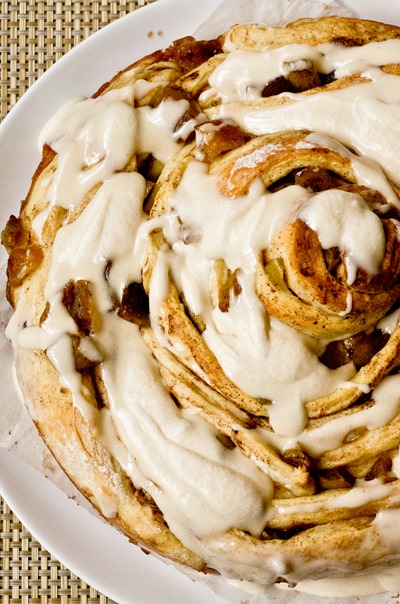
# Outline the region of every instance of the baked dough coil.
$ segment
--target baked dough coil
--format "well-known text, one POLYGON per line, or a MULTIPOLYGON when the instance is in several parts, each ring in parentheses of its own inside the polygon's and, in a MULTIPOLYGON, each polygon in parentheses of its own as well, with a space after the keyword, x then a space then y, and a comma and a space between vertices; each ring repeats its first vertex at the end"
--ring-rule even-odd
MULTIPOLYGON (((297 185, 313 199, 327 191, 361 199, 385 233, 385 250, 379 275, 366 275, 361 269, 353 284, 347 284, 346 266, 338 251, 322 249, 317 233, 297 216, 301 211, 298 206, 257 257, 254 286, 268 316, 274 316, 294 329, 314 338, 346 342, 353 337, 367 341, 372 330, 398 299, 399 291, 399 247, 396 228, 397 207, 393 206, 387 215, 388 203, 381 193, 360 183, 354 166, 359 157, 327 137, 304 131, 285 131, 248 139, 239 147, 208 160, 200 137, 197 143, 187 147, 165 167, 155 189, 151 218, 155 220, 174 211, 174 195, 191 163, 201 159, 207 163, 207 173, 214 178, 219 193, 232 203, 246 195, 254 182, 260 179, 267 191, 276 192, 297 185), (335 276, 330 272, 329 263, 335 257, 335 276), (297 277, 301 282, 292 286, 297 277)), ((284 453, 269 445, 265 434, 273 431, 268 419, 269 405, 244 393, 227 376, 202 336, 207 327, 206 319, 192 312, 179 285, 170 277, 166 294, 152 316, 152 326, 142 329, 143 337, 157 359, 164 382, 183 407, 193 408, 274 480, 276 492, 263 541, 256 541, 235 530, 216 546, 223 548, 234 541, 250 555, 263 556, 270 548, 293 553, 299 543, 315 547, 318 539, 327 547, 340 533, 346 554, 350 554, 350 541, 365 530, 372 542, 375 529, 372 520, 378 508, 397 506, 396 498, 376 501, 361 507, 337 506, 342 497, 350 494, 355 480, 381 478, 388 481, 389 490, 398 488, 389 471, 400 440, 398 415, 382 427, 370 430, 364 427, 343 434, 343 442, 315 458, 307 456, 300 447, 284 453)), ((399 363, 400 329, 399 325, 374 350, 366 355, 352 379, 329 395, 304 403, 309 419, 304 434, 311 434, 323 426, 353 417, 374 406, 374 389, 399 363)), ((228 268, 224 258, 211 261, 209 293, 210 304, 224 312, 241 292, 237 272, 228 268)), ((159 256, 169 249, 168 238, 159 226, 150 233, 144 270, 144 283, 151 300, 153 276, 159 256)), ((388 189, 397 198, 397 186, 388 184, 388 189)), ((365 560, 372 551, 360 554, 365 560)))
MULTIPOLYGON (((400 328, 397 324, 388 335, 379 329, 379 320, 389 312, 399 295, 399 246, 396 228, 399 208, 384 197, 389 190, 394 201, 399 191, 388 182, 380 193, 360 180, 354 165, 360 158, 331 139, 303 129, 254 136, 227 120, 212 120, 220 100, 207 94, 208 78, 232 48, 257 49, 307 40, 311 44, 377 41, 399 36, 398 28, 350 20, 323 19, 317 22, 304 20, 285 29, 239 27, 223 37, 224 53, 218 44, 207 49, 182 45, 154 55, 124 71, 99 91, 99 95, 145 80, 149 85, 134 106, 154 108, 167 99, 188 102, 187 120, 205 111, 196 128, 196 141, 185 145, 164 167, 146 154, 132 154, 122 172, 141 172, 149 190, 145 209, 152 208, 147 228, 147 245, 143 260, 143 286, 150 299, 150 318, 135 316, 139 283, 121 299, 115 294, 105 314, 139 325, 142 337, 157 361, 159 376, 179 410, 186 409, 199 416, 228 451, 236 448, 273 481, 273 494, 262 535, 255 536, 237 528, 203 537, 204 559, 172 533, 155 501, 145 489, 135 487, 95 428, 101 412, 111 406, 101 366, 114 349, 100 351, 92 358, 75 356, 90 412, 84 417, 45 351, 16 346, 17 374, 30 410, 45 441, 77 486, 104 514, 104 499, 115 509, 109 520, 137 543, 179 563, 207 573, 218 567, 229 576, 261 583, 350 575, 355 571, 384 568, 399 552, 380 533, 378 512, 398 508, 400 485, 394 466, 400 443, 400 413, 393 413, 384 424, 359 420, 380 403, 378 388, 385 378, 394 379, 400 356, 400 328), (349 277, 348 249, 326 248, 296 204, 291 214, 256 251, 254 266, 254 306, 262 307, 266 323, 276 319, 303 337, 316 340, 323 362, 340 369, 346 364, 354 364, 353 376, 323 397, 305 399, 305 427, 292 446, 280 446, 270 415, 273 402, 250 394, 230 377, 206 342, 207 317, 193 311, 176 273, 169 272, 159 295, 158 271, 163 255, 173 250, 167 232, 170 218, 176 219, 185 247, 195 242, 196 232, 185 231, 183 218, 174 216, 174 197, 191 165, 200 164, 216 185, 216 192, 230 204, 246 197, 255 182, 267 196, 292 186, 310 203, 329 192, 354 201, 371 215, 386 244, 377 270, 369 271, 357 265, 353 281, 349 277), (332 425, 339 437, 321 452, 312 452, 313 435, 332 425), (356 485, 357 479, 374 485, 365 497, 356 485)), ((66 223, 73 224, 90 204, 97 190, 90 191, 72 213, 56 206, 49 214, 38 242, 31 223, 46 208, 48 183, 57 167, 57 157, 48 147, 18 220, 11 220, 3 238, 10 252, 8 295, 21 322, 20 329, 40 326, 51 312, 45 293, 55 235, 66 223)), ((78 277, 64 285, 63 304, 80 332, 77 340, 94 342, 101 325, 90 283, 78 277)), ((209 260, 208 301, 211 312, 226 314, 243 293, 243 270, 229 265, 223 254, 209 260)), ((358 74, 327 85, 327 89, 349 86, 366 78, 358 74)), ((104 267, 103 288, 109 292, 112 260, 104 267)), ((273 96, 261 102, 272 105, 283 100, 273 96)), ((321 93, 321 87, 313 85, 305 94, 321 93)))
MULTIPOLYGON (((386 239, 385 255, 377 275, 372 275, 364 270, 359 270, 356 278, 349 285, 344 253, 332 260, 333 270, 329 267, 330 255, 338 250, 323 250, 317 233, 300 217, 293 219, 278 232, 269 246, 260 256, 257 271, 257 291, 268 313, 301 331, 320 338, 341 337, 367 329, 378 321, 387 312, 399 295, 400 255, 396 224, 383 214, 382 223, 386 239)), ((253 139, 245 147, 236 150, 223 160, 216 170, 221 173, 221 188, 225 194, 232 196, 244 194, 253 179, 260 176, 269 188, 295 170, 310 169, 310 185, 318 191, 322 184, 318 179, 318 170, 328 170, 340 177, 341 191, 352 191, 374 202, 376 195, 363 187, 358 187, 350 156, 321 144, 313 144, 309 132, 294 131, 277 133, 253 139)))
MULTIPOLYGON (((161 512, 148 492, 134 486, 116 458, 104 444, 94 426, 100 417, 98 411, 108 405, 107 392, 98 369, 105 356, 96 354, 90 361, 87 349, 79 362, 75 341, 93 342, 101 322, 96 300, 91 294, 91 283, 79 279, 64 284, 64 304, 76 324, 73 335, 68 334, 73 343, 76 369, 85 394, 83 409, 77 405, 71 390, 60 384, 60 374, 42 348, 20 346, 16 336, 13 342, 17 377, 25 403, 39 433, 61 467, 80 491, 107 520, 148 553, 149 549, 165 557, 202 572, 207 568, 204 560, 183 545, 168 527, 161 512)), ((56 204, 49 208, 48 193, 52 180, 58 169, 59 155, 46 143, 42 152, 42 159, 32 179, 32 183, 26 198, 22 203, 18 217, 11 216, 2 234, 2 242, 9 255, 7 270, 7 298, 14 310, 18 331, 27 327, 38 328, 48 316, 50 309, 45 290, 51 267, 54 242, 61 228, 66 224, 73 224, 90 203, 102 184, 101 179, 71 208, 64 208, 56 204), (39 216, 46 216, 39 235, 32 225, 39 216)), ((130 65, 107 82, 93 95, 94 99, 104 97, 107 93, 127 89, 142 81, 147 87, 142 95, 127 100, 137 108, 153 109, 166 100, 183 100, 175 84, 183 74, 209 58, 219 48, 218 41, 202 44, 189 37, 177 42, 164 51, 158 51, 130 65)), ((133 152, 120 172, 131 173, 139 169, 145 177, 149 192, 164 165, 148 153, 133 152)), ((183 121, 190 119, 200 111, 196 104, 187 99, 188 112, 183 121)), ((87 172, 92 166, 84 164, 80 167, 87 172)))
MULTIPOLYGON (((367 330, 376 324, 388 311, 399 297, 400 249, 397 233, 397 208, 392 206, 389 214, 387 202, 381 194, 358 183, 353 163, 356 156, 327 137, 317 136, 307 131, 286 131, 253 138, 246 143, 210 162, 209 173, 217 176, 219 191, 234 202, 234 198, 246 194, 254 179, 261 178, 268 190, 290 184, 296 179, 304 186, 312 190, 312 196, 322 201, 321 190, 348 194, 350 204, 354 196, 368 203, 376 221, 380 222, 385 238, 385 249, 378 273, 373 275, 359 268, 352 282, 348 283, 346 252, 336 249, 323 249, 317 233, 295 212, 282 228, 277 231, 269 245, 259 253, 256 269, 256 290, 268 313, 301 332, 317 338, 341 338, 367 330)), ((176 188, 188 164, 196 155, 195 145, 184 149, 180 156, 167 166, 156 188, 153 217, 168 211, 170 189, 176 188)), ((388 346, 377 358, 382 358, 380 370, 372 363, 365 364, 359 375, 368 376, 368 380, 359 378, 361 386, 373 387, 382 376, 382 365, 392 370, 396 346, 387 354, 396 338, 395 333, 388 346)), ((234 285, 234 278, 222 259, 213 264, 217 275, 210 295, 218 298, 217 302, 220 306, 230 302, 223 299, 234 285)), ((144 279, 149 292, 151 275, 157 249, 165 242, 160 231, 153 233, 144 279)), ((184 314, 184 307, 173 289, 170 294, 171 303, 184 314)), ((247 411, 257 414, 258 405, 249 401, 244 405, 247 411)), ((204 347, 199 336, 195 334, 196 345, 192 346, 193 354, 204 347)), ((226 379, 222 372, 220 378, 222 384, 226 379)), ((223 393, 229 395, 230 384, 223 393)), ((358 224, 353 224, 354 231, 360 228, 358 224)), ((393 185, 393 192, 397 194, 397 187, 393 185)))
MULTIPOLYGON (((282 27, 273 27, 255 24, 242 24, 234 26, 220 37, 221 51, 179 79, 179 85, 201 104, 202 108, 212 117, 219 107, 228 101, 220 98, 210 84, 210 78, 228 56, 236 51, 260 53, 293 45, 308 45, 312 48, 320 45, 331 44, 339 46, 356 47, 398 38, 400 35, 398 26, 357 19, 332 17, 323 17, 318 19, 318 27, 315 27, 316 20, 310 19, 299 19, 282 27)), ((353 73, 331 78, 318 71, 318 66, 308 60, 298 63, 294 62, 287 66, 287 72, 283 75, 279 75, 269 80, 267 76, 263 83, 254 84, 250 83, 250 88, 259 88, 257 95, 262 98, 258 101, 262 106, 279 105, 292 101, 290 97, 279 93, 286 92, 312 95, 327 91, 349 87, 359 83, 366 83, 372 77, 361 70, 357 70, 353 73)), ((382 71, 398 75, 400 71, 399 63, 386 63, 382 60, 382 71)), ((249 108, 255 103, 251 100, 249 108)))

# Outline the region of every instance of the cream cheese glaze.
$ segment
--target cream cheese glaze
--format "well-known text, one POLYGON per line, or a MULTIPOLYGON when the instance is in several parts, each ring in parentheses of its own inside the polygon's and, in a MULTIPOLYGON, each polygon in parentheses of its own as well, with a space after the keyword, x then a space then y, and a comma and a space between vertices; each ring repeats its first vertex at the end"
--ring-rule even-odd
MULTIPOLYGON (((327 394, 354 375, 355 369, 349 365, 334 371, 320 363, 317 356, 321 351, 317 343, 272 318, 268 318, 255 292, 254 275, 256 260, 260 251, 268 245, 269 240, 300 204, 309 199, 310 193, 301 187, 293 186, 273 194, 267 192, 261 180, 254 182, 247 195, 233 201, 218 193, 216 177, 207 173, 206 165, 193 160, 189 165, 172 199, 174 210, 188 233, 194 233, 192 243, 185 245, 176 230, 167 228, 175 222, 167 218, 164 232, 171 247, 171 253, 164 253, 159 262, 164 264, 164 274, 172 272, 174 282, 179 283, 191 311, 203 317, 206 325, 203 337, 217 358, 226 374, 246 392, 252 396, 274 401, 270 411, 270 420, 277 433, 296 435, 304 428, 305 419, 303 404, 306 400, 327 394), (243 291, 234 301, 226 313, 211 305, 209 286, 213 261, 222 256, 231 270, 241 269, 238 278, 243 291)), ((160 299, 159 284, 166 282, 158 277, 151 289, 151 295, 160 299)))
POLYGON ((195 540, 203 535, 226 530, 233 525, 259 535, 264 527, 267 504, 272 495, 272 482, 236 450, 228 451, 203 421, 190 414, 179 412, 160 381, 156 366, 135 325, 130 324, 109 312, 112 305, 112 291, 120 293, 124 285, 141 275, 137 259, 133 254, 136 231, 143 221, 144 179, 138 173, 116 174, 104 183, 93 199, 76 221, 62 228, 57 235, 53 252, 53 261, 45 294, 52 303, 48 318, 40 328, 33 327, 22 330, 20 338, 24 346, 38 346, 37 330, 42 332, 41 343, 73 394, 75 403, 87 415, 98 424, 100 438, 111 435, 106 444, 120 461, 137 486, 141 485, 159 502, 172 529, 178 535, 193 534, 193 550, 199 550, 195 540), (66 334, 71 332, 71 318, 62 303, 59 294, 70 278, 89 280, 95 287, 95 294, 103 314, 103 325, 95 340, 100 349, 108 352, 102 370, 109 397, 111 416, 104 410, 100 417, 85 402, 79 376, 75 370, 70 339, 66 334), (123 458, 113 443, 119 438, 111 426, 104 430, 104 422, 110 422, 112 417, 117 431, 130 452, 123 458), (113 263, 108 282, 104 278, 106 260, 113 257, 113 263), (213 497, 207 497, 209 484, 213 484, 213 497), (147 453, 144 459, 140 453, 145 449, 147 453))
POLYGON ((75 99, 63 106, 46 125, 41 134, 41 144, 47 143, 58 155, 57 177, 53 181, 48 192, 49 207, 35 219, 35 230, 39 235, 52 207, 56 205, 66 209, 72 209, 92 187, 124 168, 134 153, 152 153, 156 159, 164 163, 183 146, 178 142, 180 131, 174 132, 174 128, 187 109, 189 103, 185 100, 176 101, 166 100, 158 107, 133 107, 134 99, 142 94, 143 84, 139 79, 135 84, 115 90, 111 90, 95 99, 75 99))
MULTIPOLYGON (((156 336, 165 345, 165 339, 157 324, 157 310, 166 296, 170 274, 191 311, 203 317, 206 327, 202 335, 228 377, 247 394, 267 401, 272 432, 257 427, 259 439, 283 452, 300 444, 305 452, 316 457, 340 445, 351 429, 382 427, 400 412, 400 374, 385 377, 374 391, 375 404, 359 413, 334 419, 308 430, 304 403, 347 385, 357 372, 352 362, 332 370, 318 360, 328 342, 306 336, 267 315, 254 290, 256 258, 284 224, 300 216, 318 235, 324 248, 336 246, 348 253, 348 283, 353 283, 358 267, 377 274, 384 256, 384 236, 380 221, 359 195, 342 192, 315 194, 297 184, 271 194, 260 179, 254 180, 246 194, 232 201, 218 192, 217 179, 202 161, 192 159, 172 196, 170 213, 149 221, 143 209, 147 183, 138 172, 120 173, 135 152, 148 152, 164 163, 181 148, 175 127, 187 108, 187 101, 165 101, 154 109, 133 107, 134 99, 147 85, 140 83, 91 99, 72 101, 45 128, 41 140, 58 153, 57 168, 48 187, 48 209, 34 221, 38 236, 53 206, 73 209, 91 188, 99 186, 90 203, 73 223, 64 225, 57 233, 52 254, 52 263, 45 292, 51 310, 40 327, 21 328, 22 301, 7 329, 8 336, 23 347, 44 349, 59 372, 62 383, 70 388, 75 403, 96 427, 97 433, 136 485, 148 491, 162 511, 169 526, 182 542, 224 573, 246 570, 247 561, 233 558, 227 567, 207 545, 207 537, 234 527, 260 537, 267 519, 273 492, 272 480, 238 450, 225 448, 216 437, 216 430, 195 413, 179 409, 160 380, 157 365, 136 327, 111 312, 115 295, 120 301, 125 286, 141 279, 143 245, 151 229, 161 227, 169 245, 159 253, 151 285, 150 314, 156 336), (101 368, 110 408, 96 411, 87 404, 79 373, 75 370, 70 335, 77 329, 61 301, 62 290, 69 280, 86 279, 94 285, 96 302, 102 313, 102 325, 92 340, 104 357, 101 368), (214 261, 223 257, 229 269, 238 272, 240 294, 232 297, 226 313, 211 304, 209 285, 214 261), (325 228, 336 220, 337 230, 325 228), (108 260, 113 261, 106 279, 108 260)), ((226 103, 213 110, 216 115, 233 119, 253 134, 286 129, 306 128, 316 132, 308 137, 307 144, 325 143, 350 157, 359 184, 377 188, 391 204, 400 205, 385 175, 399 184, 398 157, 400 86, 398 79, 379 70, 376 65, 399 61, 400 41, 394 40, 355 49, 326 45, 314 48, 303 45, 260 53, 233 50, 210 79, 210 89, 204 96, 215 94, 226 103), (228 103, 258 99, 262 83, 309 59, 323 72, 343 76, 361 70, 372 80, 346 89, 290 98, 290 102, 271 108, 258 105, 255 109, 228 103), (350 153, 343 145, 356 149, 363 157, 350 153)), ((359 483, 343 499, 317 506, 355 506, 390 494, 390 485, 359 483)), ((390 530, 399 513, 396 509, 380 512, 374 521, 382 539, 397 545, 400 541, 390 530)), ((265 568, 248 571, 252 579, 274 578, 287 571, 285 559, 270 559, 265 568)), ((398 320, 398 313, 378 324, 390 334, 398 320)), ((107 516, 113 515, 111 499, 104 502, 107 516)), ((380 590, 382 584, 377 579, 370 591, 380 590)), ((346 312, 351 312, 352 301, 349 297, 346 312)), ((311 589, 304 581, 298 588, 311 589)))
POLYGON ((230 116, 247 131, 257 134, 292 128, 299 129, 304 128, 326 134, 355 149, 361 154, 377 159, 393 182, 400 183, 397 167, 397 157, 395 153, 397 138, 397 131, 392 125, 398 123, 399 117, 400 84, 397 77, 376 70, 370 73, 372 81, 337 90, 326 92, 322 95, 299 95, 278 107, 271 109, 260 104, 259 108, 229 107, 222 105, 215 110, 214 117, 230 116))
POLYGON ((210 88, 202 94, 204 99, 215 94, 225 102, 253 100, 261 97, 263 88, 267 82, 281 75, 286 75, 291 71, 302 69, 310 62, 314 65, 319 73, 327 74, 334 73, 335 77, 339 78, 357 73, 367 72, 372 68, 397 62, 400 49, 400 43, 398 39, 379 42, 373 42, 360 47, 345 47, 333 44, 322 44, 314 46, 295 44, 261 52, 238 50, 231 45, 228 40, 225 47, 229 53, 226 58, 214 71, 209 79, 210 88))
POLYGON ((368 44, 359 48, 338 48, 332 45, 326 45, 310 48, 299 45, 290 50, 296 54, 287 55, 287 47, 260 53, 238 50, 232 50, 228 57, 215 71, 210 81, 211 87, 204 94, 208 96, 217 95, 224 103, 215 109, 215 116, 229 116, 251 133, 257 134, 293 128, 304 128, 329 135, 366 156, 377 159, 394 182, 400 183, 397 167, 396 145, 398 138, 397 130, 393 126, 399 122, 400 83, 398 77, 384 72, 376 66, 398 62, 399 40, 389 40, 382 42, 368 44), (245 105, 234 107, 229 105, 239 100, 244 102, 261 97, 260 81, 265 83, 266 79, 263 73, 266 64, 271 65, 266 73, 272 78, 282 74, 284 65, 303 57, 315 60, 319 57, 323 63, 317 65, 322 74, 334 71, 337 78, 356 72, 361 65, 361 70, 367 81, 350 87, 312 95, 287 93, 288 102, 272 108, 264 107, 262 103, 257 107, 250 108, 245 105))
POLYGON ((347 274, 347 284, 353 284, 356 278, 357 271, 360 267, 373 275, 377 274, 384 258, 386 240, 382 224, 378 216, 371 212, 370 208, 360 195, 332 189, 318 194, 302 206, 297 216, 318 234, 322 249, 337 247, 340 251, 345 253, 347 274), (369 246, 364 245, 366 240, 370 242, 369 246))

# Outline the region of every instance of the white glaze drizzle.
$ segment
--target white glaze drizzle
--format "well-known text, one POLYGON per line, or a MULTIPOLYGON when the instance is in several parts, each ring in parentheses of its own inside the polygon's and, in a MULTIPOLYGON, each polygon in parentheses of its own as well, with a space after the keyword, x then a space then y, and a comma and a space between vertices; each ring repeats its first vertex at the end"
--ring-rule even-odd
POLYGON ((386 240, 381 220, 370 208, 360 195, 336 189, 331 189, 315 195, 300 208, 298 215, 311 229, 317 232, 322 248, 327 249, 337 247, 344 255, 347 272, 347 282, 350 286, 355 281, 358 268, 362 268, 372 275, 377 274, 385 256, 386 240))
MULTIPOLYGON (((125 285, 140 279, 143 239, 152 227, 162 226, 170 247, 159 254, 151 288, 150 307, 153 320, 166 293, 170 272, 193 312, 203 315, 207 325, 203 336, 229 377, 249 394, 270 399, 271 422, 277 434, 258 429, 260 437, 282 451, 298 444, 314 457, 340 445, 349 430, 363 426, 373 429, 390 421, 400 411, 399 376, 386 377, 374 391, 375 405, 357 414, 333 420, 320 428, 304 431, 306 421, 303 402, 328 393, 352 378, 356 369, 350 364, 332 372, 317 360, 325 344, 302 335, 274 319, 267 317, 254 292, 254 270, 257 253, 268 245, 281 226, 299 213, 318 233, 324 247, 333 244, 324 226, 328 212, 314 209, 317 197, 295 185, 275 194, 268 193, 260 179, 253 182, 247 195, 233 201, 218 194, 216 183, 201 162, 191 162, 172 198, 172 214, 147 224, 142 208, 145 191, 145 180, 138 174, 116 174, 136 152, 149 152, 164 162, 179 148, 175 126, 187 108, 187 101, 165 102, 155 109, 133 107, 134 97, 146 93, 148 86, 144 83, 107 93, 97 99, 78 100, 65 107, 44 132, 43 138, 58 154, 58 165, 48 194, 49 208, 34 222, 39 235, 51 208, 57 205, 72 210, 93 186, 102 184, 91 202, 76 221, 59 229, 53 250, 53 261, 46 290, 51 310, 41 327, 22 328, 23 296, 6 333, 22 346, 45 349, 83 412, 137 486, 147 489, 158 503, 174 533, 218 568, 220 563, 204 544, 207 536, 236 526, 258 536, 264 527, 272 492, 271 481, 237 450, 229 451, 217 440, 215 431, 195 413, 179 411, 160 382, 156 365, 135 327, 111 313, 113 296, 121 297, 125 285), (93 340, 107 355, 101 367, 111 407, 97 412, 86 403, 85 392, 74 366, 69 334, 77 330, 59 298, 68 279, 88 279, 94 285, 96 301, 103 314, 103 324, 93 340), (239 269, 240 295, 233 299, 226 314, 211 306, 208 285, 213 260, 223 257, 231 270, 239 269), (107 281, 104 276, 107 261, 113 260, 107 281)), ((335 70, 338 77, 363 69, 374 81, 332 93, 297 95, 295 101, 272 109, 242 110, 224 105, 219 111, 257 134, 287 128, 308 128, 319 132, 309 136, 304 145, 326 144, 350 157, 359 183, 378 189, 392 204, 400 205, 383 172, 397 181, 398 136, 400 83, 374 66, 400 60, 398 40, 345 50, 327 45, 312 49, 303 45, 262 54, 234 52, 211 78, 212 92, 227 101, 256 99, 265 80, 299 67, 299 61, 312 60, 323 74, 335 70), (358 158, 342 146, 348 144, 367 157, 358 158)), ((351 256, 350 275, 360 266, 373 273, 380 269, 383 238, 371 211, 353 195, 354 205, 346 208, 349 221, 336 229, 333 245, 341 247, 351 256), (350 221, 360 214, 376 246, 365 251, 354 239, 350 221)), ((374 521, 384 540, 390 540, 390 523, 398 514, 380 513, 374 521)), ((287 571, 284 560, 272 559, 265 570, 271 579, 287 571)), ((341 503, 351 506, 359 505, 361 490, 353 489, 341 503)), ((379 325, 391 334, 398 316, 383 320, 379 325)), ((362 490, 364 500, 374 500, 379 490, 362 490)), ((109 498, 104 502, 108 516, 114 513, 109 498)), ((246 560, 237 560, 236 570, 246 569, 246 560)), ((155 324, 156 336, 163 339, 155 324)))
MULTIPOLYGON (((264 64, 270 59, 276 73, 286 56, 286 47, 261 53, 242 51, 233 51, 210 78, 211 87, 205 94, 219 96, 224 102, 219 108, 215 108, 215 117, 228 117, 234 120, 246 130, 254 134, 259 134, 287 129, 307 129, 329 135, 361 154, 377 160, 391 179, 398 184, 397 155, 398 125, 400 112, 400 83, 398 77, 384 72, 376 65, 395 63, 399 45, 398 40, 390 40, 358 48, 339 48, 340 59, 337 65, 347 65, 345 71, 337 71, 336 76, 355 72, 360 65, 359 60, 363 55, 363 74, 372 81, 337 90, 325 91, 321 94, 286 94, 290 101, 270 108, 261 104, 252 108, 248 106, 233 105, 237 100, 248 101, 252 99, 256 89, 259 98, 261 94, 259 82, 268 82, 268 72, 264 74, 264 64), (379 49, 379 54, 374 56, 375 49, 379 49)), ((337 46, 324 45, 323 58, 333 65, 335 64, 337 46)), ((311 49, 300 45, 294 48, 298 59, 303 55, 312 58, 313 53, 318 52, 318 47, 311 49)), ((326 69, 317 62, 316 67, 325 74, 326 69)))
MULTIPOLYGON (((33 225, 39 237, 52 207, 57 206, 67 209, 73 209, 92 188, 108 178, 114 173, 123 169, 135 153, 151 153, 155 158, 164 163, 180 149, 181 143, 177 142, 182 131, 175 132, 175 126, 188 108, 188 100, 174 101, 166 99, 156 107, 133 107, 136 88, 141 92, 142 84, 140 80, 133 85, 110 91, 96 98, 76 99, 62 106, 44 128, 40 138, 41 144, 47 144, 58 153, 58 162, 57 171, 51 183, 48 193, 49 204, 46 210, 38 215, 33 225)), ((194 123, 193 119, 189 125, 193 127, 194 123)))

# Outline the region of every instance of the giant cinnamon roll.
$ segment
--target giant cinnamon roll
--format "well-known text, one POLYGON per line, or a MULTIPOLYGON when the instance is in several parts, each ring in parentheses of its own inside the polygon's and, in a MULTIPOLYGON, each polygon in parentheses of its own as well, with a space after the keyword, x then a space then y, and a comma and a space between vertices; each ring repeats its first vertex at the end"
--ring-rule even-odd
POLYGON ((15 310, 7 332, 14 346, 18 378, 37 428, 66 472, 96 507, 136 543, 182 565, 263 587, 281 582, 293 587, 304 579, 344 578, 379 572, 399 563, 400 545, 390 528, 399 518, 400 376, 398 372, 400 341, 398 300, 400 291, 400 179, 398 172, 400 97, 400 28, 353 19, 301 20, 283 28, 238 25, 215 42, 200 43, 188 38, 125 69, 90 99, 72 102, 51 122, 43 133, 44 155, 18 218, 11 217, 2 237, 9 254, 8 297, 15 310))

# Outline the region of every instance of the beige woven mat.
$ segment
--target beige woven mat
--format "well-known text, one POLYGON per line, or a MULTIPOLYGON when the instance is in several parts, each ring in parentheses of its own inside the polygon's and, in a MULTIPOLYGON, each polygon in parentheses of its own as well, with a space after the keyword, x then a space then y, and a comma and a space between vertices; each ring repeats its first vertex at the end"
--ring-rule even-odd
POLYGON ((63 54, 91 34, 105 25, 155 0, 116 1, 100 0, 101 1, 86 0, 79 2, 72 0, 43 0, 14 0, 10 2, 0 2, 0 50, 1 54, 0 95, 0 121, 31 84, 63 54))
POLYGON ((113 604, 112 600, 101 594, 84 582, 62 565, 37 542, 16 517, 0 496, 0 603, 6 604, 113 604))
MULTIPOLYGON (((115 1, 102 0, 98 1, 86 0, 79 2, 72 0, 32 0, 26 1, 14 0, 10 2, 0 2, 0 121, 34 81, 58 59, 75 45, 103 26, 155 0, 115 1)), ((93 589, 63 566, 36 541, 18 520, 0 496, 0 604, 112 604, 111 600, 93 589)))
POLYGON ((37 542, 16 517, 0 496, 0 603, 6 604, 113 604, 112 600, 101 594, 81 580, 62 565, 37 542))

